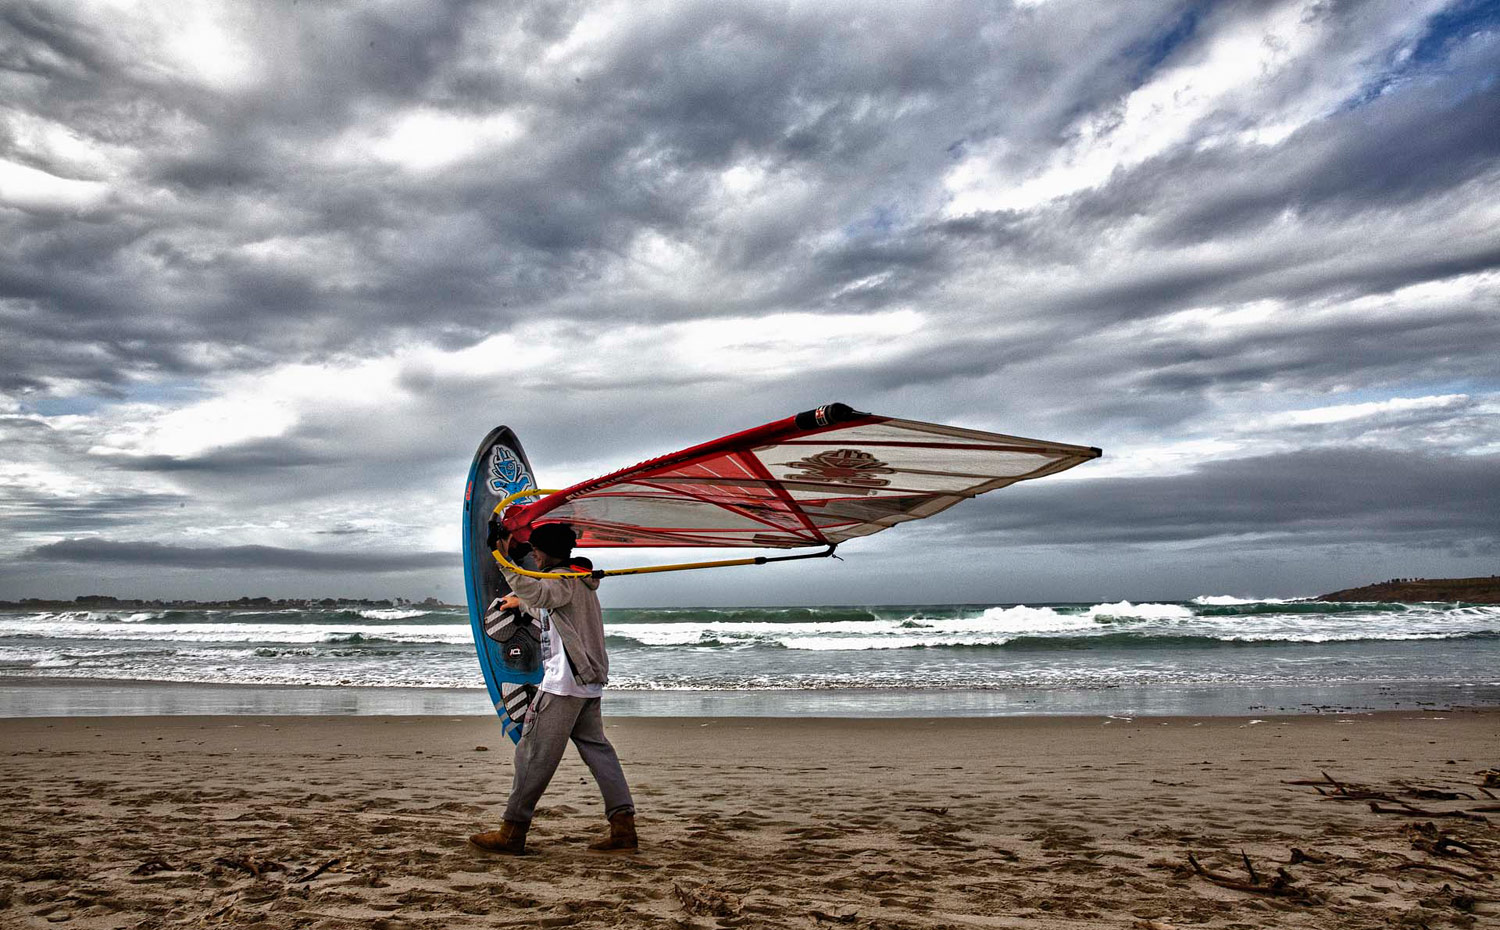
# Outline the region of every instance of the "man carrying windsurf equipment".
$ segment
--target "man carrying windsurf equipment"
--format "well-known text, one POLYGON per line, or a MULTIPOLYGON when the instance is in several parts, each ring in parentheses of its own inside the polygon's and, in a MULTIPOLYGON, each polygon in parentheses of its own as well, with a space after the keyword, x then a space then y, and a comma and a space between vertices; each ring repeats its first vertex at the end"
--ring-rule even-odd
MULTIPOLYGON (((610 833, 588 847, 599 852, 637 849, 633 799, 618 758, 604 731, 600 704, 609 669, 600 606, 596 592, 600 579, 590 576, 534 578, 501 565, 501 571, 521 609, 541 619, 543 676, 515 751, 513 782, 501 829, 472 835, 469 841, 483 850, 519 855, 525 852, 525 839, 538 802, 557 769, 569 741, 573 743, 601 790, 610 833)), ((588 572, 592 565, 574 563, 571 552, 578 538, 567 524, 549 523, 533 527, 528 540, 537 572, 567 571, 588 572)), ((511 552, 511 538, 501 529, 495 542, 500 550, 511 552)))
MULTIPOLYGON (((520 743, 532 730, 532 709, 561 707, 569 695, 538 692, 546 673, 540 656, 541 622, 504 599, 513 586, 535 610, 552 609, 563 654, 581 685, 604 683, 602 626, 595 619, 586 628, 598 634, 597 650, 577 639, 585 626, 573 618, 577 602, 547 609, 543 594, 556 588, 596 602, 591 584, 602 577, 752 565, 831 557, 840 544, 938 514, 966 500, 1021 482, 1054 475, 1101 456, 1100 449, 873 414, 836 402, 653 458, 562 489, 542 488, 512 429, 498 425, 480 442, 464 487, 463 554, 471 627, 488 696, 508 737, 520 743), (571 548, 719 548, 805 550, 797 553, 600 569, 568 562, 571 548), (544 546, 547 569, 525 558, 525 545, 565 524, 574 535, 544 546)), ((513 791, 512 803, 519 805, 503 831, 482 835, 486 849, 497 844, 519 853, 531 812, 513 791)), ((634 848, 633 809, 631 819, 614 828, 604 848, 634 848)), ((618 805, 596 769, 610 816, 627 811, 628 791, 621 776, 618 805)), ((573 729, 553 738, 552 762, 535 767, 549 778, 573 729)), ((529 790, 539 795, 547 780, 527 773, 529 790)), ((587 723, 581 710, 567 726, 587 723)))

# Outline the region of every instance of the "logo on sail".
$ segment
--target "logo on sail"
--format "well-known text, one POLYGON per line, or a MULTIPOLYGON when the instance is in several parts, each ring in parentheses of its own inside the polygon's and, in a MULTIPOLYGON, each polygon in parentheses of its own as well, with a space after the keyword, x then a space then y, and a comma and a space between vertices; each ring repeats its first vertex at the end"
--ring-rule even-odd
POLYGON ((788 480, 813 480, 841 484, 863 488, 876 488, 888 486, 890 481, 878 475, 893 474, 895 470, 866 451, 852 449, 839 449, 814 454, 802 459, 784 464, 788 467, 802 470, 803 473, 792 473, 787 475, 788 480))

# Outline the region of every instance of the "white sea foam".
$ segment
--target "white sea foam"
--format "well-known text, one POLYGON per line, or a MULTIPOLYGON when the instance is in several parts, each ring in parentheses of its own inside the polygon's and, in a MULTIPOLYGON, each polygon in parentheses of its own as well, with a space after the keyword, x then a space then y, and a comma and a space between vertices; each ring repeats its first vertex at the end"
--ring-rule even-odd
POLYGON ((1089 608, 1085 615, 1091 619, 1106 620, 1192 620, 1196 615, 1190 608, 1176 604, 1161 604, 1155 603, 1133 604, 1127 600, 1116 603, 1095 605, 1089 608))
POLYGON ((631 623, 608 626, 611 635, 626 637, 646 646, 692 646, 713 643, 724 645, 775 645, 791 649, 888 649, 921 646, 1002 644, 1022 635, 1085 634, 1099 630, 1099 624, 1089 617, 1063 614, 1050 608, 992 607, 973 617, 941 618, 911 616, 903 620, 861 620, 810 622, 711 621, 668 623, 631 623))
POLYGON ((418 609, 396 608, 377 608, 371 609, 358 610, 357 614, 363 618, 377 620, 401 620, 410 619, 427 615, 428 611, 418 609))
POLYGON ((991 607, 972 620, 945 621, 940 625, 940 629, 1026 634, 1052 633, 1062 631, 1088 631, 1096 625, 1091 617, 1065 614, 1051 608, 1035 608, 1022 605, 1013 607, 991 607))
POLYGON ((851 650, 855 651, 947 647, 999 646, 1012 641, 1018 636, 992 633, 975 633, 966 635, 934 635, 896 638, 872 637, 810 637, 780 640, 779 644, 785 648, 818 651, 851 650))
POLYGON ((44 612, 26 615, 19 618, 40 623, 54 622, 61 623, 86 622, 94 619, 94 614, 88 611, 61 611, 59 612, 44 612))
POLYGON ((164 614, 161 612, 138 612, 123 616, 114 618, 119 622, 126 623, 140 623, 147 622, 161 618, 164 614))

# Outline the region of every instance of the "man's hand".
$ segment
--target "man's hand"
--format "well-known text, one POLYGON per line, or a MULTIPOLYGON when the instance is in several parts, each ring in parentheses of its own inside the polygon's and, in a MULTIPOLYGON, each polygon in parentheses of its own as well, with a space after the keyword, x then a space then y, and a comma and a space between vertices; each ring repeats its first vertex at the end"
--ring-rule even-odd
POLYGON ((487 544, 491 550, 498 549, 508 554, 510 547, 510 534, 504 526, 501 517, 497 514, 491 516, 488 526, 487 539, 487 544))
POLYGON ((497 607, 501 610, 520 609, 521 603, 518 597, 512 593, 504 596, 498 600, 497 607))

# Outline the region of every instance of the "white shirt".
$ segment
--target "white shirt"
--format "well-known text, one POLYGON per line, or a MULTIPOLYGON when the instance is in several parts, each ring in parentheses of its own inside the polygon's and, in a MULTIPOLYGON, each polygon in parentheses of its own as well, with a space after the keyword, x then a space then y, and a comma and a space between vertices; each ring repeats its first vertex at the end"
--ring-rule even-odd
POLYGON ((541 691, 559 695, 586 698, 602 697, 604 684, 581 685, 573 677, 562 640, 556 629, 550 622, 550 610, 540 610, 540 619, 543 627, 542 650, 544 677, 539 687, 541 691))

